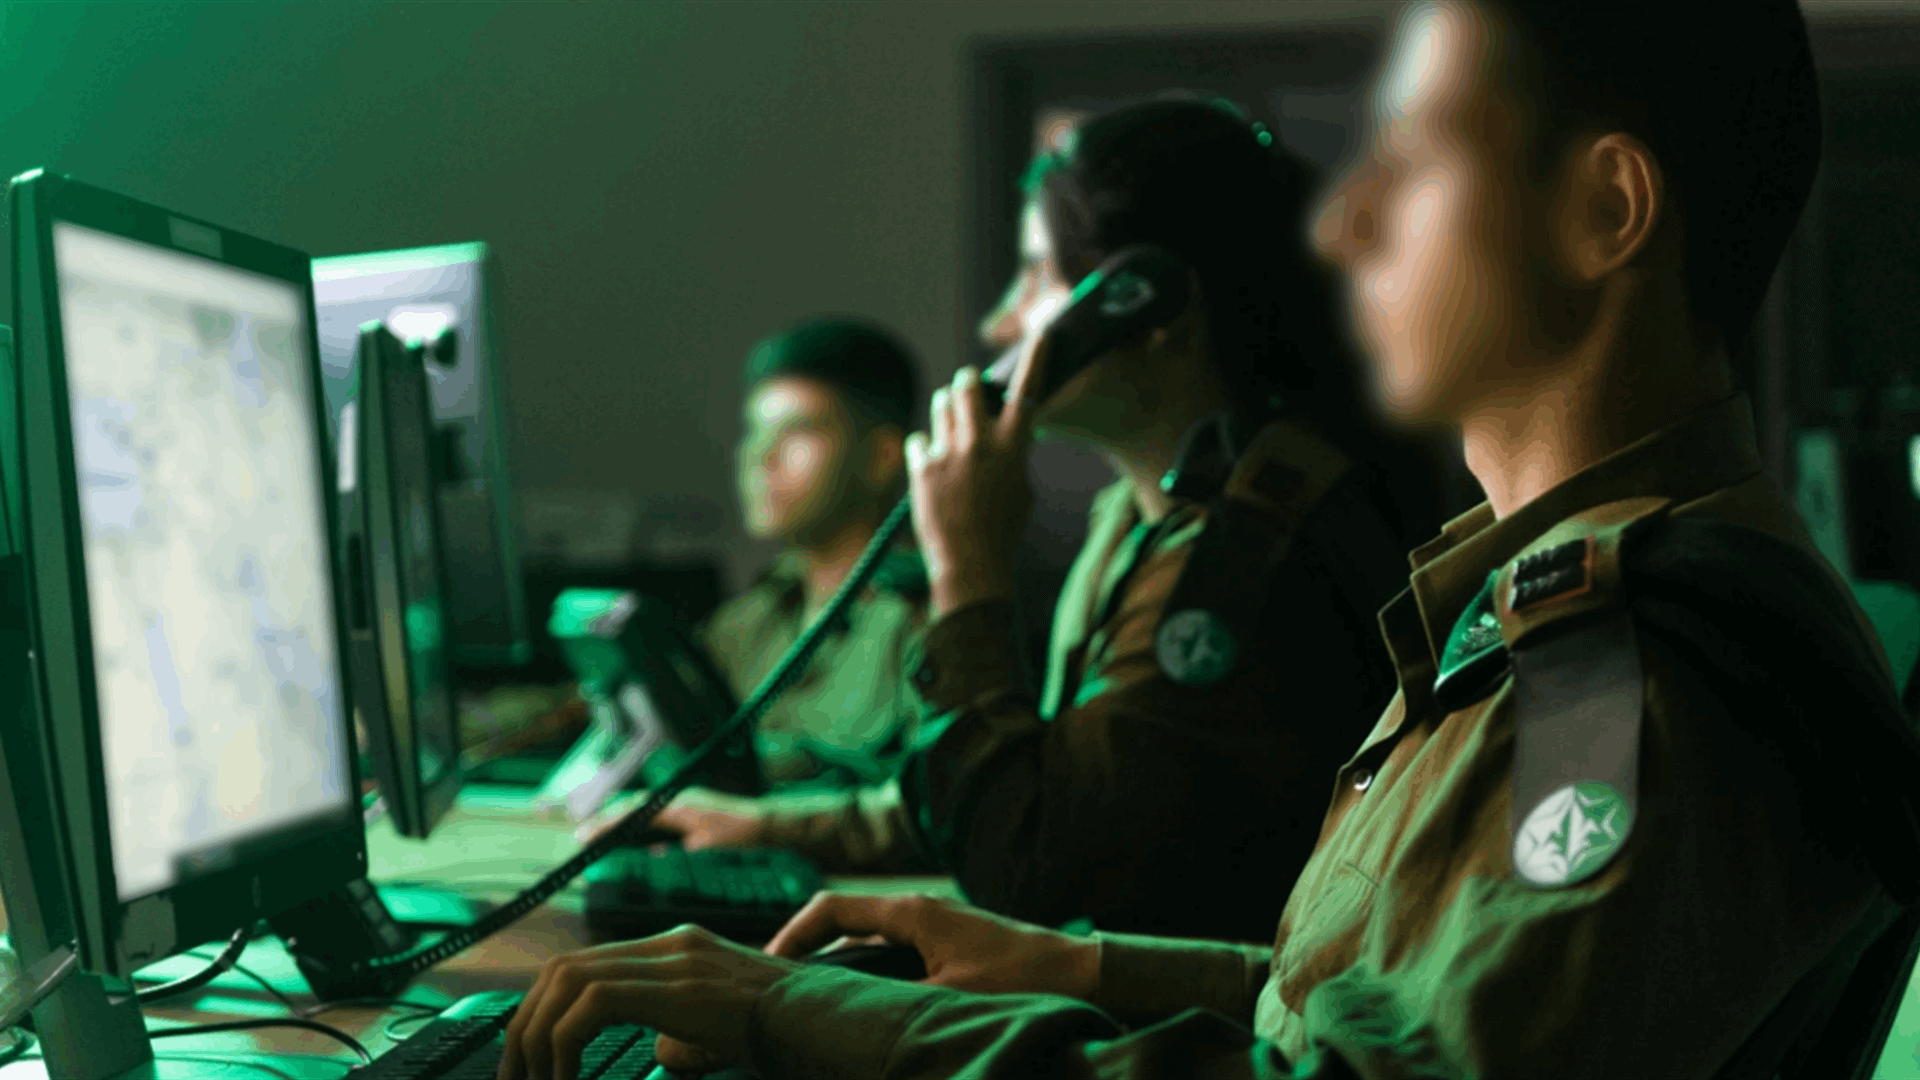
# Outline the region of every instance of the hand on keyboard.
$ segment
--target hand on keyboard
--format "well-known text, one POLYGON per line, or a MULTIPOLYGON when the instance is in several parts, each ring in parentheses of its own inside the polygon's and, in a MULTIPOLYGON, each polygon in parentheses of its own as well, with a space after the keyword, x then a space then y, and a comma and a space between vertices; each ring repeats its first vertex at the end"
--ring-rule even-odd
MULTIPOLYGON (((689 851, 713 847, 756 847, 761 845, 765 811, 760 800, 694 787, 682 793, 657 816, 652 824, 654 828, 682 834, 682 844, 689 851)), ((582 843, 590 842, 644 802, 647 792, 635 792, 623 795, 576 829, 575 838, 582 843)))
POLYGON ((1073 935, 999 916, 955 901, 921 895, 905 896, 850 895, 824 892, 813 897, 765 947, 769 954, 797 960, 824 946, 879 940, 917 948, 924 962, 927 983, 980 993, 1042 992, 1087 999, 1097 987, 1100 961, 1098 938, 1073 935))
POLYGON ((569 1077, 579 1074, 582 1050, 604 1026, 636 1024, 661 1030, 660 1064, 674 1070, 700 1071, 735 1063, 743 1057, 749 1019, 756 1000, 767 988, 800 966, 797 962, 767 955, 689 926, 650 938, 577 951, 548 961, 507 1027, 506 1047, 498 1075, 500 1079, 569 1077))

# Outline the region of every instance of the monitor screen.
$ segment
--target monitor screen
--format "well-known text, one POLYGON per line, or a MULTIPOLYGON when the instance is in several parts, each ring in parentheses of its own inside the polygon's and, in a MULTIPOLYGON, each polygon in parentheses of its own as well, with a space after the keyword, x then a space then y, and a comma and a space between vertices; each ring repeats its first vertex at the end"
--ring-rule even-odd
POLYGON ((149 894, 230 861, 233 847, 253 837, 338 813, 350 782, 329 579, 325 488, 322 484, 303 291, 292 283, 65 222, 53 226, 102 749, 113 864, 121 900, 149 894))
POLYGON ((380 320, 402 339, 427 338, 450 326, 459 345, 452 365, 430 365, 433 419, 460 428, 454 443, 462 477, 442 486, 438 499, 444 525, 443 550, 449 588, 447 613, 451 653, 454 660, 479 665, 525 663, 531 656, 531 633, 525 608, 500 411, 501 371, 489 329, 487 305, 493 303, 492 260, 484 243, 468 243, 315 259, 314 270, 317 327, 329 414, 344 441, 355 377, 355 350, 360 325, 380 320))

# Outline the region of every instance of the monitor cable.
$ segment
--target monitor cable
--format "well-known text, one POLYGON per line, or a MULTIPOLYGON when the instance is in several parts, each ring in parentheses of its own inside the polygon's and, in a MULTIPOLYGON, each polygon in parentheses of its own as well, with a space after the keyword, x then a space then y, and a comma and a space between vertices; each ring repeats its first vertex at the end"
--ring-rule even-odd
POLYGON ((142 1006, 200 989, 225 972, 233 968, 249 943, 251 935, 248 928, 242 927, 233 934, 226 948, 204 969, 191 975, 136 992, 135 999, 142 1006))
POLYGON ((313 1031, 327 1036, 343 1044, 355 1053, 363 1063, 370 1064, 373 1058, 363 1044, 349 1034, 328 1024, 296 1017, 228 1021, 147 1031, 148 1039, 281 1027, 287 1027, 313 1031))

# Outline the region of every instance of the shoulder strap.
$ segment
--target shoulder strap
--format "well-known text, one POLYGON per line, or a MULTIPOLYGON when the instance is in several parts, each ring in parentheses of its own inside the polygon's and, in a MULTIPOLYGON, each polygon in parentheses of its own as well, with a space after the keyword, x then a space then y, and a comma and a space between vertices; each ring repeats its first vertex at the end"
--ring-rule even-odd
POLYGON ((1243 645, 1256 634, 1272 585, 1306 519, 1353 468, 1350 460, 1329 444, 1292 425, 1270 424, 1252 440, 1217 493, 1210 499, 1204 525, 1161 614, 1154 643, 1160 667, 1174 683, 1205 687, 1223 680, 1237 665, 1243 645))

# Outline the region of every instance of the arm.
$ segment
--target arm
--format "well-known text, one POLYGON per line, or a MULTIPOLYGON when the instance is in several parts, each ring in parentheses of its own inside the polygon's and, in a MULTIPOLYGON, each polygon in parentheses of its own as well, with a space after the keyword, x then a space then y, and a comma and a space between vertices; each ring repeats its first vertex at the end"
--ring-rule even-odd
POLYGON ((1144 1039, 1145 1049, 1100 1051, 1112 1059, 1101 1075, 1162 1075, 1187 1053, 1238 1052, 1251 1042, 1243 1026, 1194 1007, 1237 1009, 1266 978, 1268 954, 1262 947, 1109 934, 1078 936, 1020 923, 951 901, 922 897, 872 897, 829 894, 817 896, 767 947, 774 956, 797 959, 835 938, 875 935, 920 950, 929 973, 924 983, 878 982, 838 969, 808 969, 784 980, 756 1003, 750 1049, 766 1075, 907 1076, 950 1074, 956 1063, 969 1060, 979 1075, 1034 1075, 1049 1061, 1088 1054, 1087 1042, 1113 1039, 1124 1033, 1118 1021, 1189 1015, 1176 1036, 1144 1039))
POLYGON ((1273 582, 1272 616, 1258 639, 1241 644, 1244 661, 1221 682, 1207 688, 1176 685, 1161 671, 1153 642, 1162 612, 1192 548, 1175 534, 1136 567, 1084 657, 1079 692, 1050 722, 1039 719, 1031 695, 1012 677, 1011 605, 989 601, 958 610, 928 630, 917 686, 929 710, 947 718, 926 725, 929 741, 901 772, 900 781, 915 826, 978 904, 1050 925, 1088 916, 1102 929, 1268 940, 1286 890, 1311 851, 1326 807, 1327 778, 1352 750, 1378 703, 1369 665, 1369 628, 1325 571, 1316 545, 1297 542, 1273 582))
POLYGON ((980 995, 916 984, 900 984, 827 967, 795 972, 769 988, 754 1011, 748 1034, 751 1059, 763 1074, 802 1078, 885 1077, 889 1080, 964 1075, 981 1078, 1067 1076, 1165 1080, 1176 1077, 1279 1077, 1288 1075, 1284 1061, 1242 1027, 1209 1012, 1194 1010, 1130 1036, 1115 1020, 1091 1006, 1066 998, 1043 995, 980 995))

